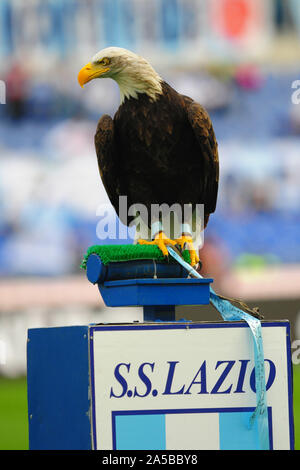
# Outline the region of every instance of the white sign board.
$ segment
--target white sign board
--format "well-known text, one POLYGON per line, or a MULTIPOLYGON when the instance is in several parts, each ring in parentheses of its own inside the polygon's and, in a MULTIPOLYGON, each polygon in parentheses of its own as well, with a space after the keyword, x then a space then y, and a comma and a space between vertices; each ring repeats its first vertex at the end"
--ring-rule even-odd
MULTIPOLYGON (((95 449, 141 450, 259 449, 257 422, 249 429, 249 419, 256 406, 254 355, 251 332, 245 322, 187 323, 169 323, 91 326, 90 356, 91 372, 93 443, 95 449)), ((265 364, 270 449, 293 449, 293 414, 289 322, 262 322, 265 364)))

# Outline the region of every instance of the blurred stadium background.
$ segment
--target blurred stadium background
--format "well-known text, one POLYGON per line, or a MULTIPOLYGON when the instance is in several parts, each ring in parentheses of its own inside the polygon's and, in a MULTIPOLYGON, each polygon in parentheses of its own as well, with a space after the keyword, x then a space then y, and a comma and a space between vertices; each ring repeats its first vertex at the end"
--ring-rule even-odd
MULTIPOLYGON (((292 341, 300 337, 300 106, 295 81, 300 79, 300 3, 296 0, 107 0, 0 0, 0 78, 6 86, 6 103, 0 106, 0 449, 27 448, 26 403, 26 336, 27 328, 118 320, 141 317, 140 310, 109 313, 101 301, 96 288, 89 284, 79 266, 88 245, 111 242, 97 239, 96 227, 100 219, 97 209, 107 198, 99 178, 93 143, 96 122, 103 113, 114 114, 119 102, 117 85, 111 81, 93 82, 82 91, 77 84, 77 72, 95 52, 109 45, 125 47, 144 55, 172 86, 205 105, 211 116, 219 144, 221 169, 219 203, 206 231, 204 248, 200 252, 204 274, 214 277, 217 291, 258 306, 267 319, 290 319, 292 326, 292 341)), ((219 319, 211 310, 191 308, 179 310, 178 315, 193 319, 219 319)), ((295 403, 296 435, 300 376, 297 370, 295 376, 295 403)))

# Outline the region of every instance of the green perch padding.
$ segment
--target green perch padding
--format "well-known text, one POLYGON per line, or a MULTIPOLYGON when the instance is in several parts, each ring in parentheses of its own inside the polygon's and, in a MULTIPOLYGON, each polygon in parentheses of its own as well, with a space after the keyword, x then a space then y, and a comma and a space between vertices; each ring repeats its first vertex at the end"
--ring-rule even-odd
MULTIPOLYGON (((106 265, 112 262, 116 262, 136 260, 146 260, 153 259, 160 262, 171 263, 176 263, 172 257, 166 258, 161 251, 156 245, 141 245, 137 244, 131 245, 94 245, 88 248, 80 267, 86 270, 86 264, 88 257, 92 254, 97 254, 100 258, 103 264, 106 265)), ((189 250, 183 250, 182 255, 185 261, 189 263, 191 260, 189 250)))

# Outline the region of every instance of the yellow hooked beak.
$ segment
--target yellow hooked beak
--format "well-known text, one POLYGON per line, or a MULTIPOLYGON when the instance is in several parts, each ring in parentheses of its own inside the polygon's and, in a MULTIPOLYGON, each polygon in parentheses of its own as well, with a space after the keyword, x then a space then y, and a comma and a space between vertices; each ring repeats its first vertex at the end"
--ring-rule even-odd
POLYGON ((109 67, 97 64, 97 65, 93 64, 90 62, 84 66, 79 72, 78 77, 78 81, 81 87, 82 87, 87 83, 93 79, 98 77, 109 70, 109 67))

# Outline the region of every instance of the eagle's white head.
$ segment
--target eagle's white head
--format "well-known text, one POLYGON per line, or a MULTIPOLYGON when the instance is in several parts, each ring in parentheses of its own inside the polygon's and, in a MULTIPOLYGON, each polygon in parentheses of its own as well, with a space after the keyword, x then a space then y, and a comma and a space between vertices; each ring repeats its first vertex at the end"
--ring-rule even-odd
POLYGON ((118 84, 120 89, 121 103, 127 98, 138 98, 138 94, 144 93, 148 95, 151 100, 156 100, 158 95, 162 94, 162 79, 148 62, 142 57, 128 50, 117 47, 108 47, 95 54, 89 63, 84 66, 80 71, 78 75, 78 81, 81 86, 95 78, 113 78, 118 84))

